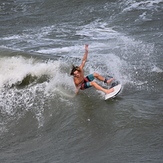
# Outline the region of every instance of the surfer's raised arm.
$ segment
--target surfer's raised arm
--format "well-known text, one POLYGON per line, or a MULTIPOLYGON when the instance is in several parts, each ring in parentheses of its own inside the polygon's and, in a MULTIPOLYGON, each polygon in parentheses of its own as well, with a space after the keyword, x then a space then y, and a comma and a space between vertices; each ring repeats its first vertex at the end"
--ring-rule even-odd
POLYGON ((88 45, 85 45, 85 52, 83 57, 82 62, 80 66, 80 67, 82 70, 87 60, 88 52, 88 45))

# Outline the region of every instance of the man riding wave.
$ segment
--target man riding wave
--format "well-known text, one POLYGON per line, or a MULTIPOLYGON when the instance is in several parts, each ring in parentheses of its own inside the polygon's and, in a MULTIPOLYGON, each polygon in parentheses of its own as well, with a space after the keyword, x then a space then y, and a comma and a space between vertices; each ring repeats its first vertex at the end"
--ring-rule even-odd
POLYGON ((106 79, 97 73, 94 73, 89 75, 85 77, 84 78, 84 73, 83 69, 85 65, 87 59, 88 53, 88 45, 85 45, 85 51, 82 61, 81 65, 79 67, 77 66, 73 66, 72 70, 70 74, 71 75, 73 75, 74 83, 76 87, 76 93, 77 95, 80 89, 83 90, 93 86, 98 90, 100 90, 104 92, 106 94, 108 94, 114 91, 114 88, 109 89, 105 89, 99 85, 94 81, 95 78, 99 80, 104 82, 105 83, 110 84, 111 81, 115 79, 113 78, 112 78, 109 80, 106 79))

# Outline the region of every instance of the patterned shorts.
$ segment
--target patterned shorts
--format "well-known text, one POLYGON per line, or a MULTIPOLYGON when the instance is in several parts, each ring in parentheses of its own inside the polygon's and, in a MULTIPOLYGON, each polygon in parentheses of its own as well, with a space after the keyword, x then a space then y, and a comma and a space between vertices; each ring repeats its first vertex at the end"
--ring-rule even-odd
POLYGON ((91 74, 89 75, 84 78, 84 82, 82 84, 80 89, 83 90, 88 88, 91 87, 90 82, 91 81, 95 80, 94 79, 94 78, 93 74, 91 74))

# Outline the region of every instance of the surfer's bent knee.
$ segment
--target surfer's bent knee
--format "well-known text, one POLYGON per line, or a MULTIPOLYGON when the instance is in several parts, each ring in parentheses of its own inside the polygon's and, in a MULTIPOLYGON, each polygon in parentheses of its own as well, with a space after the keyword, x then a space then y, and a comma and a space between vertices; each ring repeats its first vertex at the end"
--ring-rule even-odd
POLYGON ((97 73, 93 73, 93 75, 95 78, 100 75, 97 73))
POLYGON ((92 87, 95 83, 95 81, 91 81, 90 84, 92 87))

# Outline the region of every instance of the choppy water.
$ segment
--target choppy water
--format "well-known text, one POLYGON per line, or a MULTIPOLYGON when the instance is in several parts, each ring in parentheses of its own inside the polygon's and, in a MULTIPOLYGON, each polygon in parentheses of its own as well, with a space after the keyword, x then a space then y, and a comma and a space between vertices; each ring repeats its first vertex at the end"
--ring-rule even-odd
POLYGON ((125 1, 119 0, 114 0, 110 1, 104 0, 99 1, 95 0, 72 1, 36 0, 1 0, 0 3, 0 162, 5 163, 22 163, 27 162, 34 163, 39 162, 60 163, 64 162, 75 163, 97 163, 101 162, 106 163, 115 163, 119 162, 126 163, 150 162, 155 163, 161 163, 163 159, 163 99, 163 58, 162 54, 163 46, 163 0, 129 0, 125 1), (89 53, 88 60, 85 67, 85 75, 96 72, 106 77, 110 75, 118 79, 123 84, 123 89, 120 95, 116 98, 108 101, 104 101, 104 94, 92 88, 81 92, 78 96, 74 97, 75 88, 72 79, 69 75, 72 64, 79 65, 84 53, 84 44, 89 44, 89 53))

